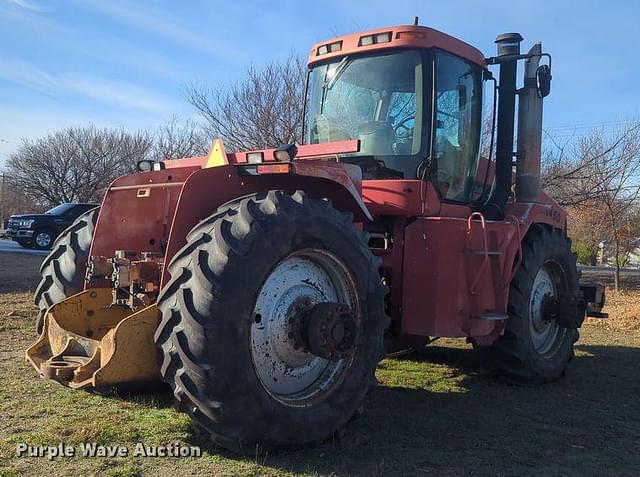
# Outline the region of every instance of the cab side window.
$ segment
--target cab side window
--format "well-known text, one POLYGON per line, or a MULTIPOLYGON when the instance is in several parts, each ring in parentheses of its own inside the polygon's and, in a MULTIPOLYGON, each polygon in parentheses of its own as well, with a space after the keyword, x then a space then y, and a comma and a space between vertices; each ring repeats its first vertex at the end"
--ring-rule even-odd
POLYGON ((436 186, 444 200, 459 202, 469 202, 472 193, 478 162, 482 107, 482 75, 481 68, 453 55, 442 52, 435 52, 435 119, 434 156, 436 169, 434 179, 436 186))

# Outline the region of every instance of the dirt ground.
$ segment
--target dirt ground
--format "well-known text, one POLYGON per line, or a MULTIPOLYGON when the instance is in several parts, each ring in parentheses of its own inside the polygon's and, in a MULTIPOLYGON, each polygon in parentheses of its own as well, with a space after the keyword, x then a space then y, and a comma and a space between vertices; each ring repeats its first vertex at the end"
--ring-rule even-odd
POLYGON ((126 476, 159 475, 484 475, 501 476, 524 475, 637 475, 640 467, 640 373, 640 293, 632 290, 610 295, 607 310, 612 314, 608 322, 589 320, 582 328, 574 359, 564 379, 546 386, 512 386, 483 373, 471 348, 461 340, 445 340, 400 359, 383 360, 377 374, 380 384, 367 399, 365 415, 348 425, 342 435, 308 450, 239 457, 216 448, 191 427, 188 417, 171 409, 171 395, 165 392, 122 397, 74 391, 38 379, 33 369, 24 362, 24 349, 35 339, 33 328, 35 311, 31 298, 41 257, 0 255, 0 476, 44 475, 51 476, 90 475, 126 476), (21 442, 35 445, 78 444, 86 442, 133 447, 137 441, 148 445, 177 443, 201 446, 203 456, 192 458, 97 458, 16 458, 16 445, 21 442))

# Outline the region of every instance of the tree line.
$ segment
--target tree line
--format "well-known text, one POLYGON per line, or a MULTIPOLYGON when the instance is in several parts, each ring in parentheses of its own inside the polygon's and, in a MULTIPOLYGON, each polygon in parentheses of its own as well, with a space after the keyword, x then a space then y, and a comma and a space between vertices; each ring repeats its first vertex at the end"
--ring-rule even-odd
POLYGON ((99 128, 93 125, 66 128, 36 139, 24 139, 16 152, 10 155, 6 163, 4 194, 14 196, 18 193, 36 206, 50 207, 65 202, 98 202, 104 191, 115 178, 134 171, 137 161, 144 159, 172 159, 205 154, 208 146, 208 140, 199 126, 193 121, 180 122, 174 118, 161 127, 155 134, 145 131, 128 131, 121 129, 99 128))
MULTIPOLYGON (((241 81, 219 88, 195 84, 186 87, 186 98, 198 114, 199 120, 179 121, 174 117, 156 132, 101 128, 92 125, 63 129, 37 139, 25 140, 6 162, 0 209, 0 217, 30 208, 44 208, 63 202, 98 202, 110 182, 116 177, 133 171, 139 159, 173 159, 206 154, 213 138, 222 137, 229 150, 249 150, 301 141, 304 85, 306 70, 303 59, 292 53, 286 60, 268 63, 263 68, 249 67, 241 81)), ((579 261, 586 264, 596 264, 601 242, 605 241, 617 267, 625 265, 640 236, 640 120, 631 119, 613 131, 596 130, 565 138, 545 132, 541 177, 543 189, 568 210, 570 232, 579 261)), ((488 148, 491 131, 490 113, 482 131, 484 151, 488 148)))

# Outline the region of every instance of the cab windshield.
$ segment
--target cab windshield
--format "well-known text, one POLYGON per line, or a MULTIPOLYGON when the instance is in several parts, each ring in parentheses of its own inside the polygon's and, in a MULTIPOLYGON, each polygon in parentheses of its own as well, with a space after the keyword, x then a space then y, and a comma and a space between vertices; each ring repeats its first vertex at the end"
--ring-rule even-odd
POLYGON ((361 166, 365 178, 415 178, 418 165, 427 155, 429 139, 429 128, 423 119, 423 76, 423 56, 419 50, 397 50, 390 53, 353 57, 349 56, 313 67, 309 74, 305 122, 305 144, 314 144, 353 139, 360 139, 360 152, 341 158, 346 162, 352 162, 361 166))

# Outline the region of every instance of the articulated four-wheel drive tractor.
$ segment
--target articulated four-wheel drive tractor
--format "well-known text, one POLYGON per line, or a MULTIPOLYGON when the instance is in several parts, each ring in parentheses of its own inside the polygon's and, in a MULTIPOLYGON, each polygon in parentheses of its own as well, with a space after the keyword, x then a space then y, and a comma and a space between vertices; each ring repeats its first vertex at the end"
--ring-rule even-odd
POLYGON ((42 279, 36 291, 39 339, 27 350, 27 358, 42 376, 76 389, 99 389, 164 381, 172 387, 177 409, 187 413, 221 445, 235 450, 297 446, 320 440, 340 429, 359 409, 373 383, 377 364, 386 354, 423 346, 436 337, 463 337, 489 355, 501 373, 513 380, 543 382, 560 378, 569 362, 585 315, 603 317, 604 294, 600 285, 581 284, 567 231, 566 212, 539 188, 542 103, 550 88, 550 58, 537 43, 527 54, 520 54, 520 34, 499 35, 496 56, 488 59, 470 45, 433 29, 409 24, 339 37, 314 46, 309 55, 302 143, 255 151, 226 153, 222 141, 215 140, 208 156, 137 164, 140 172, 118 178, 108 189, 101 206, 85 214, 63 233, 42 265, 42 279), (495 111, 488 155, 480 157, 484 89, 495 111), (524 85, 516 87, 518 61, 524 62, 524 85), (516 98, 519 102, 516 151, 514 145, 516 98), (488 66, 499 65, 499 86, 488 66))

